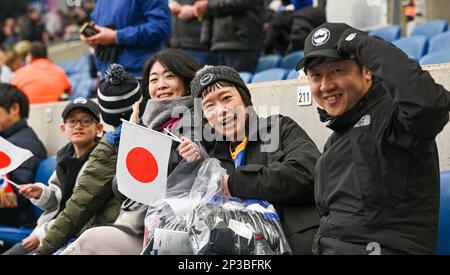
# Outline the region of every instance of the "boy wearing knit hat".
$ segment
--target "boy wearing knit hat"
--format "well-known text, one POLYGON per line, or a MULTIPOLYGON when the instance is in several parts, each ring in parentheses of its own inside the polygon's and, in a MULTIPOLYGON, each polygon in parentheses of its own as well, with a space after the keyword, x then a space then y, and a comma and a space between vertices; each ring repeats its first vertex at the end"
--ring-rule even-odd
POLYGON ((206 67, 199 71, 191 83, 191 91, 194 97, 200 98, 203 115, 209 125, 216 133, 212 145, 208 143, 209 154, 221 161, 221 165, 227 170, 228 175, 221 180, 222 191, 227 195, 247 199, 261 199, 272 203, 280 214, 282 225, 292 249, 295 254, 311 254, 313 235, 317 232, 318 220, 314 204, 313 189, 313 174, 316 160, 321 155, 313 142, 301 127, 290 118, 279 115, 274 115, 266 119, 258 117, 252 107, 251 95, 243 80, 234 69, 223 66, 206 67))

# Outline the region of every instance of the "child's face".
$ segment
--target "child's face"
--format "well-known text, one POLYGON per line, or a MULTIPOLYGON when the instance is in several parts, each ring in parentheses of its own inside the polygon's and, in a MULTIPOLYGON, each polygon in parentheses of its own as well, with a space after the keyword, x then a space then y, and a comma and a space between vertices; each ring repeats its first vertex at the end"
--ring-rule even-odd
POLYGON ((103 128, 102 124, 96 122, 94 118, 88 111, 81 109, 74 109, 67 117, 64 122, 61 126, 61 130, 71 143, 77 146, 88 146, 94 142, 96 137, 102 132, 103 128))
POLYGON ((212 128, 222 135, 233 141, 240 140, 244 137, 245 125, 247 117, 247 113, 246 106, 241 97, 238 90, 234 87, 222 87, 215 90, 203 97, 201 102, 203 113, 212 128))

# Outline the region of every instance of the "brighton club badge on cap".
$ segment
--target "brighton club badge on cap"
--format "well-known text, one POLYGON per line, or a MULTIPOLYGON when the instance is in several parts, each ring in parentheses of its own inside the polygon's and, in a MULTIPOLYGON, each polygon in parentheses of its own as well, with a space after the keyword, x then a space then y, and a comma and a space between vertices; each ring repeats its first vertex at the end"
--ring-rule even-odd
POLYGON ((313 34, 312 39, 312 44, 317 47, 320 46, 324 45, 329 39, 330 37, 330 31, 326 28, 320 28, 313 34))

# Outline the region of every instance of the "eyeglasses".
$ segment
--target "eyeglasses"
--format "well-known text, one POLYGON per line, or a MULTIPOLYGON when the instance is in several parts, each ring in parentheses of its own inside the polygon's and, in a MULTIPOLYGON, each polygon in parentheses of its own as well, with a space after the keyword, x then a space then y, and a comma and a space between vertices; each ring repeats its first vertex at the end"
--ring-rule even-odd
POLYGON ((80 123, 82 127, 88 127, 94 123, 95 121, 94 119, 90 118, 84 118, 79 120, 73 119, 67 119, 65 122, 66 125, 70 127, 75 127, 78 123, 78 122, 80 123))

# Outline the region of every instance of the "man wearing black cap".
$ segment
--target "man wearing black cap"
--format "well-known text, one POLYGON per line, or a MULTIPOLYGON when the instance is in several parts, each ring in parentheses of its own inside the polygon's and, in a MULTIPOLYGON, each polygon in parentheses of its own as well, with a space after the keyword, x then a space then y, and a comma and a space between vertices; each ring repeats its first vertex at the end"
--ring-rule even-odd
POLYGON ((435 137, 444 127, 449 119, 450 94, 442 86, 435 83, 428 72, 423 71, 417 63, 410 59, 400 50, 377 38, 371 37, 342 23, 326 23, 311 32, 305 42, 305 57, 297 64, 297 70, 304 69, 309 79, 311 90, 316 101, 323 109, 319 109, 320 118, 334 132, 325 145, 324 152, 316 166, 315 198, 321 219, 319 231, 314 240, 314 254, 434 254, 436 245, 439 210, 439 165, 435 137))
POLYGON ((313 236, 317 233, 318 217, 314 204, 313 193, 314 180, 313 172, 316 161, 321 155, 316 146, 303 129, 290 118, 279 115, 275 115, 266 119, 258 117, 252 106, 251 94, 236 70, 229 67, 218 66, 201 69, 191 82, 191 91, 194 97, 200 98, 203 115, 212 131, 205 129, 203 138, 204 144, 211 156, 220 160, 222 166, 228 171, 228 176, 223 178, 221 184, 223 192, 227 195, 247 199, 256 199, 265 200, 273 204, 280 216, 282 226, 294 254, 311 254, 313 236), (213 134, 208 137, 207 133, 213 134))

